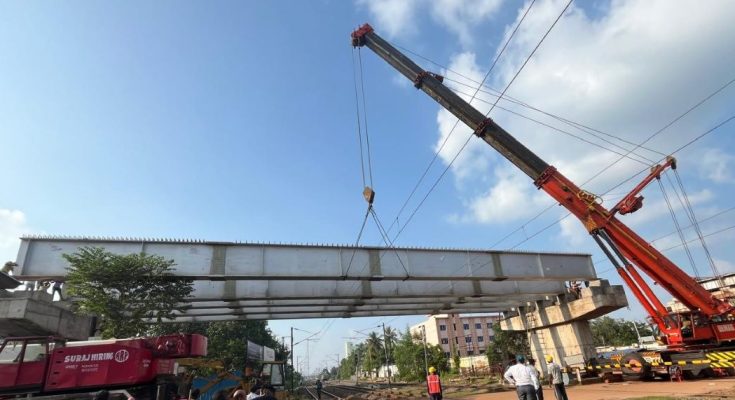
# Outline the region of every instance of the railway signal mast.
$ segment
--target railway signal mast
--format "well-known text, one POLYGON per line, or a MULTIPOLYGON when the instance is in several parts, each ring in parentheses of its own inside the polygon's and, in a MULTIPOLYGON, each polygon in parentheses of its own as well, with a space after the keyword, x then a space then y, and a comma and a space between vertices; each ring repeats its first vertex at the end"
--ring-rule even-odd
POLYGON ((492 120, 473 107, 444 85, 442 76, 423 69, 375 33, 371 25, 365 24, 351 34, 353 47, 366 46, 410 80, 416 88, 423 91, 474 131, 475 135, 483 140, 531 178, 538 189, 543 190, 582 222, 589 233, 614 265, 617 272, 646 310, 651 320, 658 328, 664 341, 671 351, 717 347, 735 341, 735 308, 730 303, 716 298, 695 280, 618 219, 615 214, 631 213, 641 208, 643 197, 638 194, 646 185, 655 179, 667 168, 676 168, 676 160, 669 156, 664 164, 654 166, 648 176, 628 195, 610 210, 604 207, 597 196, 580 188, 558 171, 555 167, 548 164, 492 120), (670 313, 638 271, 643 272, 692 311, 688 313, 670 313))

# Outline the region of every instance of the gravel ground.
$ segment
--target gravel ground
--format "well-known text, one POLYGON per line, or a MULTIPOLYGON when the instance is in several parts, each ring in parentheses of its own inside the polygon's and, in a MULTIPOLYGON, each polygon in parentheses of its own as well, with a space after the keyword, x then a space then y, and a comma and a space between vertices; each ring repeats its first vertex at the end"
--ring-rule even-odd
MULTIPOLYGON (((567 390, 570 400, 604 400, 627 399, 664 399, 668 398, 681 399, 705 399, 709 400, 718 399, 735 399, 735 377, 677 382, 658 381, 648 382, 633 381, 614 383, 602 383, 568 387, 567 390)), ((513 391, 498 393, 492 393, 462 397, 458 397, 469 400, 514 400, 518 398, 513 391)), ((555 399, 551 389, 544 389, 545 399, 555 399)))

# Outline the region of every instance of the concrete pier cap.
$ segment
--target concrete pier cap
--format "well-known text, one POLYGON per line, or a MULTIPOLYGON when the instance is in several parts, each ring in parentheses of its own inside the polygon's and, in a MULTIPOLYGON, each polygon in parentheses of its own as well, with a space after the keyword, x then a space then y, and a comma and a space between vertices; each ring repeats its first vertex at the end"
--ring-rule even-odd
POLYGON ((512 331, 525 331, 528 336, 532 357, 538 360, 543 374, 546 370, 545 356, 550 355, 558 362, 570 367, 582 366, 586 360, 596 357, 596 351, 588 321, 629 305, 622 285, 612 285, 605 279, 589 281, 588 287, 582 287, 578 294, 569 292, 550 299, 537 301, 504 313, 505 317, 500 323, 501 329, 512 331))

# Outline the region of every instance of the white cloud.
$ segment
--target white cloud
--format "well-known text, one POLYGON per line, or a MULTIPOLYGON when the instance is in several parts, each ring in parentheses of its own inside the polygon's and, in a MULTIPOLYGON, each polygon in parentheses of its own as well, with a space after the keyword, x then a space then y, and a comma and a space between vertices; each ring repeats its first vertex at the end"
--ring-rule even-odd
POLYGON ((577 247, 591 244, 590 243, 589 234, 582 223, 574 217, 568 217, 563 219, 560 223, 561 234, 567 241, 570 246, 577 247))
POLYGON ((419 10, 418 6, 419 0, 358 0, 358 4, 366 7, 376 20, 375 26, 379 28, 382 33, 389 37, 394 37, 414 34, 417 28, 415 14, 419 10))
POLYGON ((472 29, 495 15, 502 4, 504 0, 357 0, 358 5, 365 6, 376 21, 375 26, 383 35, 393 38, 410 36, 418 32, 421 13, 429 10, 432 19, 452 33, 456 35, 463 46, 467 46, 473 43, 472 29))
POLYGON ((10 260, 14 261, 16 259, 18 250, 20 244, 19 237, 30 232, 31 230, 27 223, 25 215, 21 210, 0 209, 0 264, 10 260))
POLYGON ((700 166, 700 170, 703 176, 717 183, 731 183, 735 182, 732 172, 732 165, 735 158, 731 155, 724 152, 720 149, 712 148, 714 149, 707 149, 701 158, 700 166))
MULTIPOLYGON (((724 37, 735 37, 735 2, 713 1, 704 6, 697 1, 681 1, 673 8, 668 1, 613 1, 604 16, 592 18, 573 5, 507 93, 537 107, 634 142, 640 142, 730 78, 735 52, 724 37), (697 79, 690 79, 696 71, 697 79)), ((472 198, 466 204, 467 220, 488 223, 522 220, 544 208, 530 179, 518 171, 508 172, 509 165, 482 141, 473 139, 452 168, 456 183, 471 182, 483 188, 471 190, 467 184, 460 196, 472 198)), ((491 115, 498 123, 540 156, 574 181, 581 184, 621 156, 570 137, 496 108, 491 115)), ((501 59, 491 79, 494 88, 504 87, 567 2, 553 0, 536 3, 501 59)), ((725 92, 649 142, 645 146, 666 153, 687 142, 722 119, 719 109, 733 100, 733 94, 725 92)), ((626 158, 583 187, 601 194, 635 173, 648 167, 626 158)), ((451 59, 449 68, 481 81, 491 57, 479 61, 472 51, 464 51, 451 59)), ((624 151, 553 119, 502 100, 499 105, 550 124, 620 152, 624 151)), ((710 153, 709 178, 722 181, 732 178, 727 172, 732 159, 727 153, 710 153)), ((464 141, 470 131, 461 124, 440 155, 446 166, 464 141)), ((633 224, 648 221, 669 213, 652 195, 640 216, 634 214, 633 224)), ((442 109, 437 116, 439 136, 435 148, 442 144, 455 119, 442 109)), ((571 220, 561 225, 562 233, 573 242, 578 241, 579 222, 571 220)), ((717 196, 703 190, 697 200, 702 206, 717 196)), ((661 159, 661 154, 639 149, 638 153, 652 160, 661 159)), ((638 180, 633 180, 614 190, 619 193, 630 190, 638 180)), ((489 109, 488 104, 474 103, 482 113, 489 109)), ((506 37, 516 22, 512 21, 506 28, 506 37)), ((624 147, 625 143, 597 134, 624 147)), ((483 99, 492 102, 494 98, 483 94, 483 99)), ((445 71, 453 80, 461 78, 445 71)), ((461 88, 471 94, 472 88, 461 88)))
POLYGON ((502 0, 435 0, 430 2, 432 17, 439 23, 458 36, 460 43, 464 46, 469 46, 474 43, 472 32, 472 28, 495 15, 504 1, 502 0))
POLYGON ((510 169, 495 169, 496 182, 487 193, 474 198, 469 205, 473 219, 481 223, 510 221, 520 218, 525 218, 537 213, 539 208, 550 202, 543 193, 539 193, 533 185, 529 185, 527 179, 510 169))

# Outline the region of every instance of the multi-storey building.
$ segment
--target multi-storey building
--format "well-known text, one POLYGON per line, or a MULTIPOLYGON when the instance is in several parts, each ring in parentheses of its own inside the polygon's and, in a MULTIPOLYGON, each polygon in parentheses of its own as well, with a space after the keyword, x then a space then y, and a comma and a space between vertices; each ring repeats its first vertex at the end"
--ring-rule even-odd
POLYGON ((468 315, 462 316, 455 314, 443 314, 430 316, 427 320, 410 328, 411 333, 422 336, 425 329, 427 344, 440 345, 448 358, 459 351, 460 357, 484 354, 488 346, 493 340, 493 335, 492 325, 499 320, 500 315, 468 315))
MULTIPOLYGON (((728 273, 718 277, 699 278, 697 281, 716 298, 727 301, 734 305, 735 305, 735 273, 728 273)), ((667 307, 673 312, 689 312, 688 308, 681 303, 678 299, 673 299, 667 303, 667 307)))

